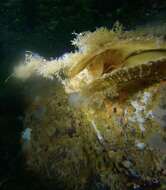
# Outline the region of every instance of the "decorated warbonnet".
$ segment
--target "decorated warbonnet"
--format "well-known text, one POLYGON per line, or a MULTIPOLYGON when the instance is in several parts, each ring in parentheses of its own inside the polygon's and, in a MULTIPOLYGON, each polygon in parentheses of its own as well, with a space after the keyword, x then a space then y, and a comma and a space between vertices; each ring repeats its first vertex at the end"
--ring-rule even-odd
MULTIPOLYGON (((166 42, 160 38, 152 35, 137 33, 137 31, 133 32, 134 31, 128 32, 130 31, 122 32, 122 26, 117 23, 111 31, 105 28, 100 28, 93 32, 85 32, 80 34, 76 34, 76 38, 71 43, 76 46, 75 52, 67 53, 60 57, 50 61, 43 58, 36 54, 27 51, 25 63, 20 65, 15 68, 14 74, 19 78, 25 79, 29 77, 34 74, 49 78, 53 78, 55 76, 59 76, 63 73, 67 77, 69 82, 71 82, 73 86, 71 88, 75 91, 80 90, 84 86, 88 86, 88 84, 95 81, 95 79, 101 78, 107 76, 110 72, 112 76, 114 71, 118 68, 118 74, 120 69, 124 70, 121 72, 124 73, 131 68, 145 65, 149 64, 149 68, 154 66, 156 64, 151 64, 151 61, 155 62, 160 61, 165 58, 166 54, 166 42), (79 81, 79 85, 77 84, 79 81)), ((122 74, 123 79, 127 77, 122 74)), ((137 76, 139 71, 135 71, 137 76)))
POLYGON ((104 28, 100 28, 93 32, 85 32, 80 34, 76 34, 76 38, 71 42, 76 48, 75 52, 67 53, 61 57, 53 60, 47 60, 28 51, 26 55, 25 63, 17 66, 14 72, 15 76, 24 80, 34 75, 40 75, 54 81, 58 80, 52 88, 53 92, 46 96, 35 99, 31 107, 27 112, 25 121, 25 125, 31 133, 31 139, 29 142, 29 154, 27 163, 30 167, 46 176, 50 179, 59 180, 67 189, 83 189, 87 188, 92 189, 90 181, 94 189, 104 188, 108 187, 117 190, 149 186, 147 187, 165 188, 166 162, 166 144, 165 140, 166 136, 165 132, 166 120, 166 102, 165 98, 166 92, 166 42, 164 39, 164 34, 159 36, 138 31, 123 31, 121 25, 117 24, 111 30, 104 28))

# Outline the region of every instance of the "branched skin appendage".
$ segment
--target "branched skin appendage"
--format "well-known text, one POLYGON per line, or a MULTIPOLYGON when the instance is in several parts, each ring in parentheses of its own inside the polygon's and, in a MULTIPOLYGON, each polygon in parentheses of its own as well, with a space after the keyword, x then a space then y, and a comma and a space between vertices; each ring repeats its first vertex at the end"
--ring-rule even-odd
POLYGON ((96 93, 102 93, 110 97, 111 98, 115 98, 119 96, 120 96, 121 92, 129 91, 130 90, 130 86, 133 87, 135 86, 135 89, 132 90, 136 91, 140 89, 140 88, 145 87, 149 85, 166 79, 166 59, 162 59, 157 61, 152 61, 145 64, 141 64, 137 66, 131 67, 121 68, 114 71, 110 73, 106 74, 102 77, 96 80, 83 90, 83 93, 87 95, 92 95, 96 93))

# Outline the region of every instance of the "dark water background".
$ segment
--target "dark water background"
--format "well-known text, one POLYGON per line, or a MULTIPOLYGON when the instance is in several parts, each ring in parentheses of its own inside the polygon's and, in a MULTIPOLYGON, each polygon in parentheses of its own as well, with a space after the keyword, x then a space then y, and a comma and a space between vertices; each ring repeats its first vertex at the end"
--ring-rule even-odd
POLYGON ((114 0, 60 0, 1 0, 0 3, 0 131, 0 190, 8 190, 12 189, 23 190, 54 189, 45 185, 39 177, 31 173, 25 172, 24 165, 24 160, 21 154, 21 149, 20 138, 23 127, 23 119, 28 102, 25 100, 24 91, 26 84, 18 81, 10 80, 6 83, 3 82, 11 73, 14 65, 23 55, 26 50, 36 52, 46 57, 54 57, 62 54, 67 51, 71 51, 72 48, 69 42, 73 37, 72 32, 80 32, 88 30, 93 30, 97 27, 104 26, 111 27, 114 22, 118 20, 128 29, 133 28, 137 25, 143 25, 150 23, 154 25, 158 23, 166 22, 166 0, 114 0))

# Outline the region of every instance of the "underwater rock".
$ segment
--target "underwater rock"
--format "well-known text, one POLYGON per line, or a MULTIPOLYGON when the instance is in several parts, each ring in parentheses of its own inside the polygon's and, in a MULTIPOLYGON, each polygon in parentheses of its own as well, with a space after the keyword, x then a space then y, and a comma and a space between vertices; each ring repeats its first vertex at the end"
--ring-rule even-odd
POLYGON ((114 102, 108 99, 104 101, 102 109, 95 109, 95 106, 89 107, 73 107, 68 100, 68 96, 63 88, 57 88, 54 94, 46 96, 40 98, 38 104, 45 108, 45 114, 40 118, 40 122, 33 117, 30 117, 30 113, 36 112, 35 101, 31 109, 27 112, 27 116, 25 126, 29 126, 32 130, 29 152, 27 160, 27 165, 30 169, 40 173, 47 179, 58 182, 64 185, 64 188, 69 189, 75 188, 80 189, 88 188, 89 179, 98 175, 101 184, 112 187, 116 190, 129 188, 136 184, 142 188, 145 183, 149 184, 152 180, 156 179, 161 182, 165 174, 161 172, 166 168, 164 164, 166 148, 164 139, 165 131, 161 124, 163 125, 163 117, 157 117, 158 110, 163 104, 163 98, 166 94, 166 83, 164 82, 149 87, 138 92, 123 100, 114 102), (91 119, 95 121, 96 129, 92 126, 91 119), (100 139, 98 137, 100 133, 100 139), (127 185, 126 181, 129 181, 127 185))

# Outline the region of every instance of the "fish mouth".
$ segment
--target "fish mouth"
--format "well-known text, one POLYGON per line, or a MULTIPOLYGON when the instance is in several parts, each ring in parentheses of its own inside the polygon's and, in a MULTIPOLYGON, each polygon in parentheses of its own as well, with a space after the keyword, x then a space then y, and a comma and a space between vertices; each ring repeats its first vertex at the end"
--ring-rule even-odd
MULTIPOLYGON (((103 71, 103 75, 104 73, 108 73, 119 67, 124 67, 129 65, 133 65, 133 58, 134 60, 138 59, 138 61, 141 57, 142 61, 142 62, 146 62, 150 61, 157 60, 160 58, 162 58, 166 57, 166 48, 154 48, 150 49, 139 49, 131 52, 124 56, 124 58, 116 63, 116 61, 113 65, 112 63, 107 66, 103 71)), ((108 58, 110 61, 111 59, 112 54, 118 53, 119 52, 118 49, 113 49, 109 47, 106 46, 104 49, 100 50, 93 54, 88 56, 86 56, 78 63, 74 66, 69 69, 68 74, 69 78, 73 78, 83 70, 89 66, 93 60, 97 59, 98 58, 100 59, 106 53, 110 54, 108 58)), ((105 68, 105 63, 103 63, 104 65, 105 68)), ((138 64, 138 63, 139 62, 135 63, 138 64)), ((120 58, 120 55, 119 56, 120 58)))
POLYGON ((122 67, 113 71, 109 73, 104 74, 103 76, 93 81, 82 90, 82 93, 87 96, 92 96, 95 94, 100 94, 107 95, 111 98, 116 98, 120 96, 121 94, 126 92, 128 93, 133 92, 137 92, 137 91, 145 88, 155 83, 166 80, 166 57, 155 61, 149 61, 149 62, 134 66, 128 66, 122 67))

